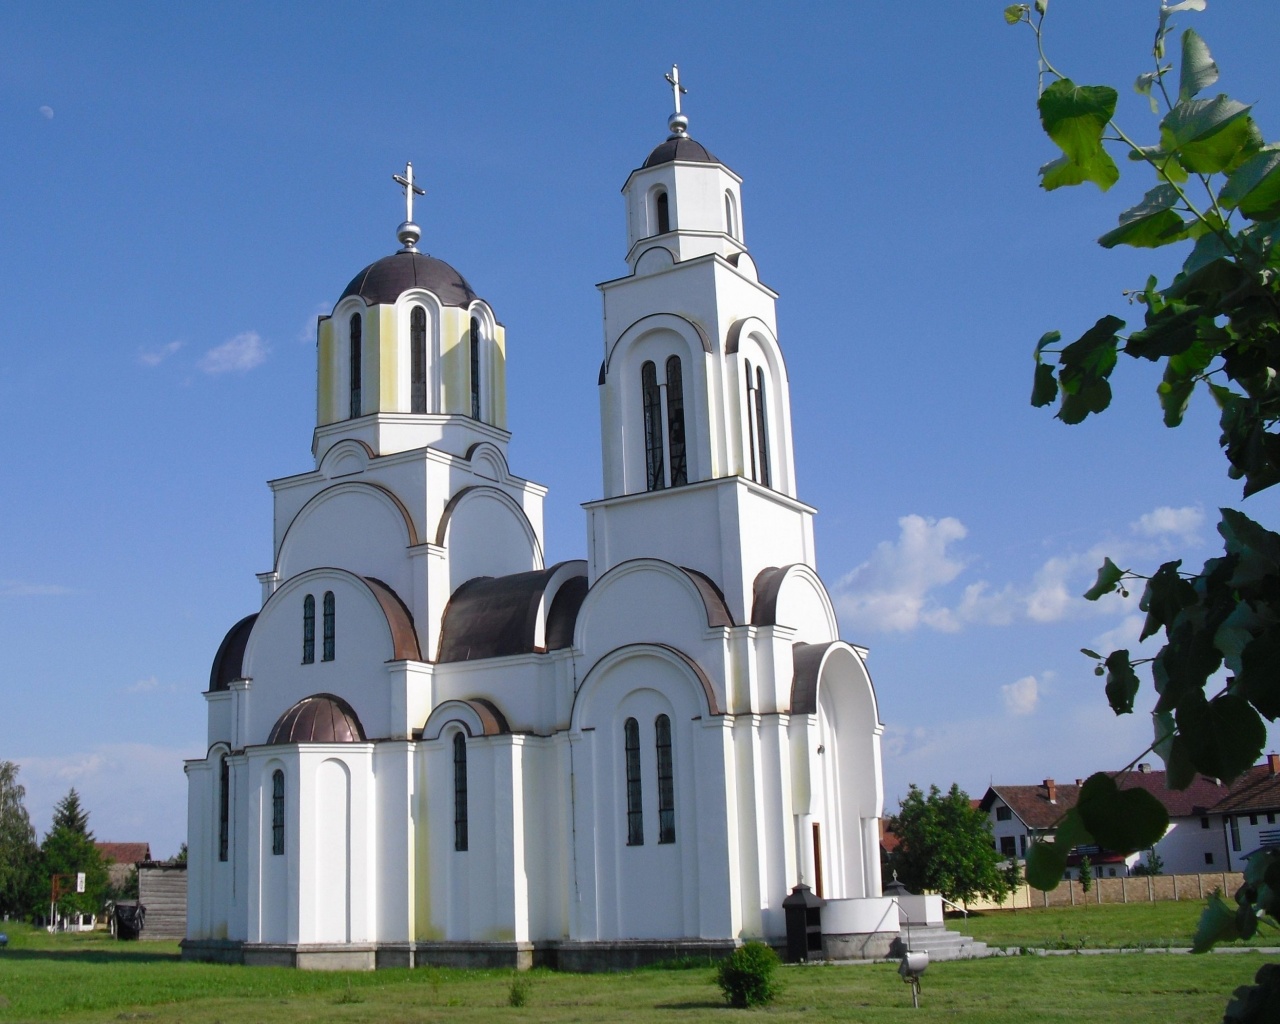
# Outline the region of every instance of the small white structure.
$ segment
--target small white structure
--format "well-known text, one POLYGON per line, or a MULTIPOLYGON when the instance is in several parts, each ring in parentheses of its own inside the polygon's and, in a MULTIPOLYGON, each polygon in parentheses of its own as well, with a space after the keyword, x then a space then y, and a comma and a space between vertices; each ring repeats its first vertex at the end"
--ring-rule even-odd
POLYGON ((773 292, 760 282, 743 240, 741 179, 693 140, 678 112, 669 136, 625 182, 628 274, 603 284, 605 335, 600 371, 604 496, 588 504, 587 559, 543 565, 542 488, 508 469, 504 325, 450 265, 416 251, 411 167, 401 178, 408 204, 399 251, 360 271, 319 326, 315 469, 275 481, 274 565, 261 575, 263 607, 232 627, 216 656, 207 693, 208 756, 190 763, 188 957, 311 966, 546 963, 579 970, 730 947, 749 938, 783 940, 783 899, 799 880, 813 885, 870 956, 882 954, 898 932, 893 903, 881 896, 878 836, 882 806, 880 721, 862 650, 840 640, 831 601, 814 568, 813 509, 797 499, 786 370, 777 338, 773 292))

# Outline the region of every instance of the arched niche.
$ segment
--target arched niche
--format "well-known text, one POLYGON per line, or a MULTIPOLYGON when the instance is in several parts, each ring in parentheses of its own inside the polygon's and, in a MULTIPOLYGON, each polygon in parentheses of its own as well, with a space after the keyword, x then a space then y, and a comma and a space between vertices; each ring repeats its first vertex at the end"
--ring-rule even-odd
POLYGON ((500 576, 542 568, 542 551, 537 535, 520 505, 507 493, 495 487, 479 485, 465 488, 450 499, 442 515, 435 542, 448 550, 450 593, 467 580, 480 576, 500 576))
POLYGON ((786 566, 766 568, 757 575, 753 587, 752 624, 761 626, 782 625, 796 630, 796 635, 811 643, 829 642, 838 639, 838 626, 835 611, 825 587, 815 571, 809 566, 798 563, 786 566))

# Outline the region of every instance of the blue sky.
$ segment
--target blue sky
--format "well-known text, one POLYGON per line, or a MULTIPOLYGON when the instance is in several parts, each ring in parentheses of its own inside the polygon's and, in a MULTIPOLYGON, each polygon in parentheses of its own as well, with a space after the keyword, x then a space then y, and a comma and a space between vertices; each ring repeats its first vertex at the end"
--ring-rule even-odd
MULTIPOLYGON (((75 784, 101 840, 147 840, 161 857, 176 851, 186 829, 182 758, 203 755, 208 666, 226 628, 259 605, 257 573, 271 567, 269 479, 307 470, 314 417, 314 325, 360 268, 393 250, 404 201, 389 177, 410 159, 429 194, 414 207, 426 250, 454 264, 507 324, 512 469, 547 486, 547 561, 585 553, 583 503, 600 495, 597 371, 602 348, 598 283, 623 273, 626 238, 620 185, 664 135, 671 95, 661 76, 679 62, 692 135, 743 177, 744 236, 764 280, 779 292, 779 328, 791 379, 799 495, 817 507, 818 568, 837 599, 845 638, 868 647, 883 720, 887 807, 913 782, 982 791, 988 783, 1070 779, 1127 762, 1148 740, 1147 716, 1115 720, 1080 648, 1134 640, 1134 607, 1080 600, 1104 554, 1140 569, 1181 554, 1195 566, 1215 549, 1216 507, 1238 499, 1216 447, 1216 418, 1203 397, 1178 432, 1160 425, 1153 367, 1122 363, 1113 411, 1073 429, 1028 406, 1034 341, 1052 327, 1074 337, 1108 311, 1138 319, 1120 293, 1175 265, 1169 253, 1103 251, 1093 242, 1151 183, 1131 168, 1116 189, 1039 190, 1035 169, 1055 154, 1035 117, 1036 67, 1031 32, 1004 26, 1000 3, 863 3, 676 3, 94 4, 8 5, 0 38, 0 283, 5 302, 0 431, 6 439, 0 529, 0 757, 20 762, 32 818, 43 835, 54 801, 75 784)), ((1124 123, 1149 140, 1155 121, 1127 84, 1148 67, 1156 0, 1052 0, 1048 45, 1055 62, 1078 81, 1116 84, 1124 123)), ((1224 71, 1220 88, 1251 103, 1268 139, 1280 135, 1273 61, 1280 5, 1210 2, 1208 12, 1178 18, 1204 35, 1224 71)), ((1256 518, 1277 522, 1275 498, 1265 493, 1244 506, 1256 518)))

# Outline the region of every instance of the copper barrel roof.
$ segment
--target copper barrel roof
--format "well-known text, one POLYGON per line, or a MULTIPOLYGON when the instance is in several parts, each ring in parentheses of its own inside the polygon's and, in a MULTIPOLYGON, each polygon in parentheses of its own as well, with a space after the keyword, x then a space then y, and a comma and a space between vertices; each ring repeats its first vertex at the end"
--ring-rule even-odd
POLYGON ((465 307, 477 298, 471 287, 458 271, 445 262, 429 255, 415 252, 397 252, 373 263, 357 274, 343 293, 340 300, 353 295, 359 295, 367 305, 394 303, 403 292, 411 288, 422 288, 433 292, 445 306, 465 307))
POLYGON ((305 698, 291 707, 278 719, 267 741, 269 745, 292 743, 361 742, 366 741, 366 735, 356 713, 346 701, 332 694, 317 694, 305 698))
POLYGON ((677 160, 682 161, 714 163, 719 162, 704 146, 689 137, 669 138, 657 146, 650 154, 642 166, 646 168, 677 160))
POLYGON ((243 657, 248 639, 257 618, 257 612, 240 619, 228 632, 219 647, 212 664, 209 682, 209 691, 227 690, 232 680, 242 678, 243 657))

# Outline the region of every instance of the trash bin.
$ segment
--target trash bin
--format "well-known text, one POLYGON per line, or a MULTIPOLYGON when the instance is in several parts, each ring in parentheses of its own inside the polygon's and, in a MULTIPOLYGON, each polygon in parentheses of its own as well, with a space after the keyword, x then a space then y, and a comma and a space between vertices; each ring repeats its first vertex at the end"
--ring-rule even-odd
POLYGON ((123 904, 117 903, 114 912, 116 928, 116 937, 120 940, 137 940, 144 926, 146 910, 142 904, 123 904))
POLYGON ((809 960, 814 953, 820 959, 823 947, 823 936, 821 918, 823 901, 813 893, 809 886, 799 883, 783 901, 787 940, 787 962, 800 962, 809 960))

